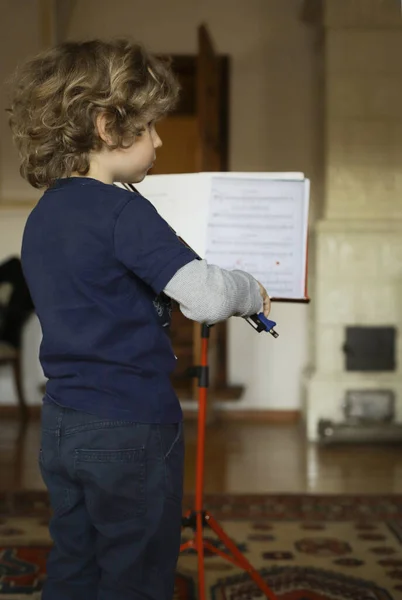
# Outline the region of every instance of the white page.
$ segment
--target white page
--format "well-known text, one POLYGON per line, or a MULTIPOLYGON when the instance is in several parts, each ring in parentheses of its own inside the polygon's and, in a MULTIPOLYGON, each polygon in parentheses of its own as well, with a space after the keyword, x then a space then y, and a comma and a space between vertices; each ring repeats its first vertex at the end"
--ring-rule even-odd
POLYGON ((207 227, 209 207, 208 203, 210 186, 210 177, 203 174, 176 174, 174 175, 155 175, 149 176, 142 182, 135 186, 141 194, 151 202, 162 216, 176 232, 200 257, 204 258, 206 253, 206 245, 207 227))
POLYGON ((240 269, 250 273, 263 284, 272 298, 304 299, 305 291, 308 197, 308 181, 286 179, 278 180, 250 173, 248 178, 234 174, 223 177, 218 174, 211 176, 211 193, 208 222, 207 248, 206 257, 207 261, 229 270, 240 269))
POLYGON ((202 257, 212 264, 228 269, 242 269, 254 275, 266 288, 271 297, 295 299, 305 298, 305 290, 309 189, 309 181, 300 173, 204 173, 200 174, 152 175, 136 186, 141 193, 152 202, 160 214, 185 241, 202 257))

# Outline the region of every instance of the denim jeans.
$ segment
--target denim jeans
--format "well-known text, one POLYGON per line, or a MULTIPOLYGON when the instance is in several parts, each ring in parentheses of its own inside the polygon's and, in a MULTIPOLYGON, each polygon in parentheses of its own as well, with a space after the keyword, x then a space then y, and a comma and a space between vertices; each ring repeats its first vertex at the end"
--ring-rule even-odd
POLYGON ((182 507, 184 449, 182 424, 166 425, 142 424, 125 421, 114 421, 45 403, 42 412, 42 436, 39 462, 43 478, 48 490, 53 514, 50 524, 50 533, 54 543, 48 560, 47 575, 41 600, 171 600, 174 592, 174 577, 180 542, 182 507))

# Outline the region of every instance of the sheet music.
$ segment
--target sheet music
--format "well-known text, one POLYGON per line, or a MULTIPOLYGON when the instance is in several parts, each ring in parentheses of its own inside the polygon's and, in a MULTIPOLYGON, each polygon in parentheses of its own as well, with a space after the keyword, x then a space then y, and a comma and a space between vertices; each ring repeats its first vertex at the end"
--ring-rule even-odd
POLYGON ((152 202, 160 214, 183 239, 201 256, 211 263, 230 270, 241 269, 250 273, 264 285, 272 298, 303 299, 305 295, 307 234, 309 193, 309 181, 300 173, 193 173, 195 174, 152 175, 136 186, 141 193, 152 202))
POLYGON ((206 260, 225 269, 240 269, 249 272, 264 285, 271 297, 284 298, 303 298, 305 293, 308 196, 308 181, 274 180, 249 174, 249 178, 212 176, 207 236, 206 260))

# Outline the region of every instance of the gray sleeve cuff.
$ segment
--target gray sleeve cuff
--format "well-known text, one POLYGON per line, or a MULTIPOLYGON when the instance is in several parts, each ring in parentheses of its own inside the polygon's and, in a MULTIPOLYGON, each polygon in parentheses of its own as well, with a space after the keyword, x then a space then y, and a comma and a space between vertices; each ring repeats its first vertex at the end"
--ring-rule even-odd
POLYGON ((243 271, 227 271, 216 266, 207 264, 206 260, 194 260, 183 267, 177 272, 165 287, 164 293, 179 303, 181 312, 189 319, 203 323, 212 324, 225 320, 232 316, 248 316, 262 311, 262 299, 257 281, 250 275, 243 271))

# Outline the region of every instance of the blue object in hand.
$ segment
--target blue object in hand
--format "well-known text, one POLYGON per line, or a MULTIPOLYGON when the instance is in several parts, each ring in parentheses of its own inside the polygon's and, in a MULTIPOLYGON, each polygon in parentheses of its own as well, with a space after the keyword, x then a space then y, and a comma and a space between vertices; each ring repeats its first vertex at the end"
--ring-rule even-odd
POLYGON ((258 332, 264 331, 269 333, 275 338, 279 337, 279 334, 275 330, 276 322, 272 321, 265 317, 263 313, 253 315, 245 319, 249 322, 249 324, 254 327, 254 329, 258 332))

